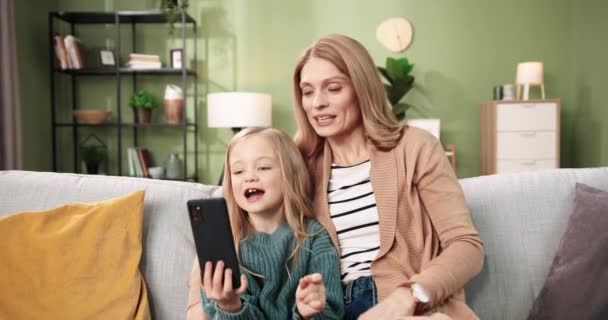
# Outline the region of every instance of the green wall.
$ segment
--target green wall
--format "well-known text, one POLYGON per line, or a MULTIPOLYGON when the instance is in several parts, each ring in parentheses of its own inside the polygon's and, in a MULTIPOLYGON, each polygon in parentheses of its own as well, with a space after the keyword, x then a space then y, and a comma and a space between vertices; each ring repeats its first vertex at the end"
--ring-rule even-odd
POLYGON ((47 1, 21 0, 15 2, 15 19, 16 23, 19 75, 19 82, 21 93, 22 118, 24 153, 24 170, 41 170, 48 171, 52 169, 51 158, 50 116, 49 63, 48 42, 46 41, 48 33, 48 11, 56 10, 57 0, 47 1))
POLYGON ((568 64, 572 70, 569 76, 571 93, 573 100, 573 105, 566 120, 572 128, 569 145, 572 156, 572 167, 582 167, 608 165, 608 101, 605 94, 608 71, 608 43, 606 36, 608 29, 608 2, 600 0, 586 0, 576 6, 574 12, 573 37, 571 42, 564 44, 572 47, 575 53, 572 60, 568 64))
MULTIPOLYGON (((444 0, 429 1, 399 0, 367 1, 363 0, 301 1, 261 0, 191 0, 189 12, 199 23, 198 49, 200 53, 208 53, 199 58, 199 73, 212 81, 199 84, 200 120, 203 128, 200 133, 200 173, 205 183, 215 183, 219 176, 225 146, 231 135, 229 129, 207 129, 204 99, 206 92, 233 90, 269 92, 273 97, 273 125, 293 134, 295 129, 291 108, 290 81, 294 61, 303 48, 320 36, 330 33, 342 33, 355 38, 366 45, 378 65, 390 54, 375 40, 375 27, 385 18, 399 16, 407 17, 414 26, 414 41, 405 54, 414 64, 415 87, 404 99, 416 108, 410 112, 409 117, 439 117, 442 123, 442 142, 456 144, 459 177, 478 176, 479 124, 479 103, 491 98, 493 85, 513 83, 517 62, 536 60, 545 62, 545 84, 548 98, 562 98, 562 167, 608 165, 607 110, 599 95, 602 77, 606 74, 606 45, 604 33, 608 28, 606 5, 600 0, 577 2, 573 0, 502 1, 444 0)), ((159 1, 93 1, 58 0, 57 10, 141 10, 155 7, 159 1)), ((138 40, 145 51, 166 56, 177 40, 168 36, 166 26, 146 31, 138 40)), ((153 132, 147 141, 160 162, 171 151, 180 149, 168 132, 153 132)), ((106 101, 108 93, 98 89, 99 83, 82 84, 95 101, 106 101)), ((26 117, 26 123, 41 123, 48 131, 48 117, 34 114, 26 117)), ((104 43, 111 33, 98 34, 91 30, 92 42, 104 43)), ((45 58, 38 69, 24 71, 34 74, 45 74, 48 62, 45 58)), ((42 169, 51 160, 41 157, 40 163, 29 163, 31 169, 42 169)), ((162 95, 163 84, 151 79, 148 85, 162 95)), ((29 23, 45 25, 46 19, 38 21, 32 15, 29 23)), ((20 50, 32 55, 32 47, 20 46, 20 50)), ((40 98, 37 102, 47 109, 46 99, 40 98)), ((26 146, 27 152, 32 153, 32 146, 26 146)), ((128 92, 131 88, 128 84, 123 92, 128 92)))

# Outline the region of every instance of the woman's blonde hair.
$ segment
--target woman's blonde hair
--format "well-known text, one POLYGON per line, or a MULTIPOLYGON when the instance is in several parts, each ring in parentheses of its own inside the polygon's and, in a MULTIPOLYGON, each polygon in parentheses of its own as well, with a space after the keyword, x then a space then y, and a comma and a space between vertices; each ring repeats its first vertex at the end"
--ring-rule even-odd
POLYGON ((349 78, 353 86, 357 102, 361 112, 364 131, 367 137, 381 150, 389 150, 395 147, 402 135, 403 126, 398 123, 392 112, 384 90, 383 84, 372 58, 364 46, 357 41, 344 35, 332 34, 319 39, 306 49, 298 59, 293 76, 293 101, 298 129, 295 137, 295 141, 303 155, 308 159, 317 155, 321 150, 324 140, 315 133, 307 118, 302 105, 302 91, 300 87, 302 67, 313 57, 326 60, 336 66, 338 70, 349 78))
POLYGON ((306 231, 308 218, 312 218, 312 183, 304 161, 297 147, 291 138, 281 130, 270 128, 248 128, 241 131, 232 138, 228 146, 225 158, 225 169, 223 178, 224 194, 228 209, 232 231, 237 252, 240 243, 248 237, 254 230, 246 211, 239 207, 232 192, 230 157, 232 149, 239 143, 253 136, 262 137, 271 144, 272 148, 276 155, 281 175, 281 189, 283 193, 282 210, 285 216, 285 220, 294 232, 296 239, 296 245, 292 254, 288 257, 287 262, 297 256, 303 241, 308 235, 306 231))

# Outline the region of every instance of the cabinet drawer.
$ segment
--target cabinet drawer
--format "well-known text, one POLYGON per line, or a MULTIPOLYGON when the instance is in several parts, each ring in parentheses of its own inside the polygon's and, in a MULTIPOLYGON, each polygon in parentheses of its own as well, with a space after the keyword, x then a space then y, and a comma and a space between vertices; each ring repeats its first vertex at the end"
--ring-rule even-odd
POLYGON ((557 124, 557 103, 543 103, 502 103, 497 105, 497 131, 541 130, 556 130, 557 124))
POLYGON ((557 160, 555 159, 531 160, 499 160, 497 163, 497 173, 505 173, 527 171, 557 168, 557 160))
POLYGON ((499 132, 497 135, 497 153, 496 155, 498 159, 552 159, 556 158, 557 149, 556 142, 556 131, 545 131, 541 132, 535 131, 523 131, 521 132, 499 132))

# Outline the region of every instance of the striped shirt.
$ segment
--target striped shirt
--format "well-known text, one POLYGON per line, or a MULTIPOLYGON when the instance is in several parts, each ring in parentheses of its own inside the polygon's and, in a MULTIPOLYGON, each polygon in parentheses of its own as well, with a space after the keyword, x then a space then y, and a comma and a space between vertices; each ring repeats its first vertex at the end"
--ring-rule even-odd
POLYGON ((329 211, 337 232, 341 253, 341 275, 343 283, 347 283, 360 277, 371 275, 370 267, 380 248, 379 223, 378 213, 370 179, 370 160, 348 167, 332 165, 328 191, 329 211))

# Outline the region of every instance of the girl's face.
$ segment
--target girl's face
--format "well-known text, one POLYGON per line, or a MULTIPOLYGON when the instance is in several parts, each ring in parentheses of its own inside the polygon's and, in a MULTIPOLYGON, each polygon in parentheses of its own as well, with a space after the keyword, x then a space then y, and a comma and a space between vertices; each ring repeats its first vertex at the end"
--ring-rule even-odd
POLYGON ((281 213, 281 208, 283 201, 281 170, 279 165, 279 161, 269 142, 259 135, 254 135, 245 138, 232 147, 229 157, 230 173, 233 195, 239 207, 250 214, 254 214, 265 215, 269 218, 281 213))
POLYGON ((302 67, 300 78, 300 86, 302 93, 302 105, 309 122, 319 136, 329 138, 338 138, 348 136, 361 127, 361 114, 350 79, 338 70, 336 66, 327 60, 313 57, 302 67))

